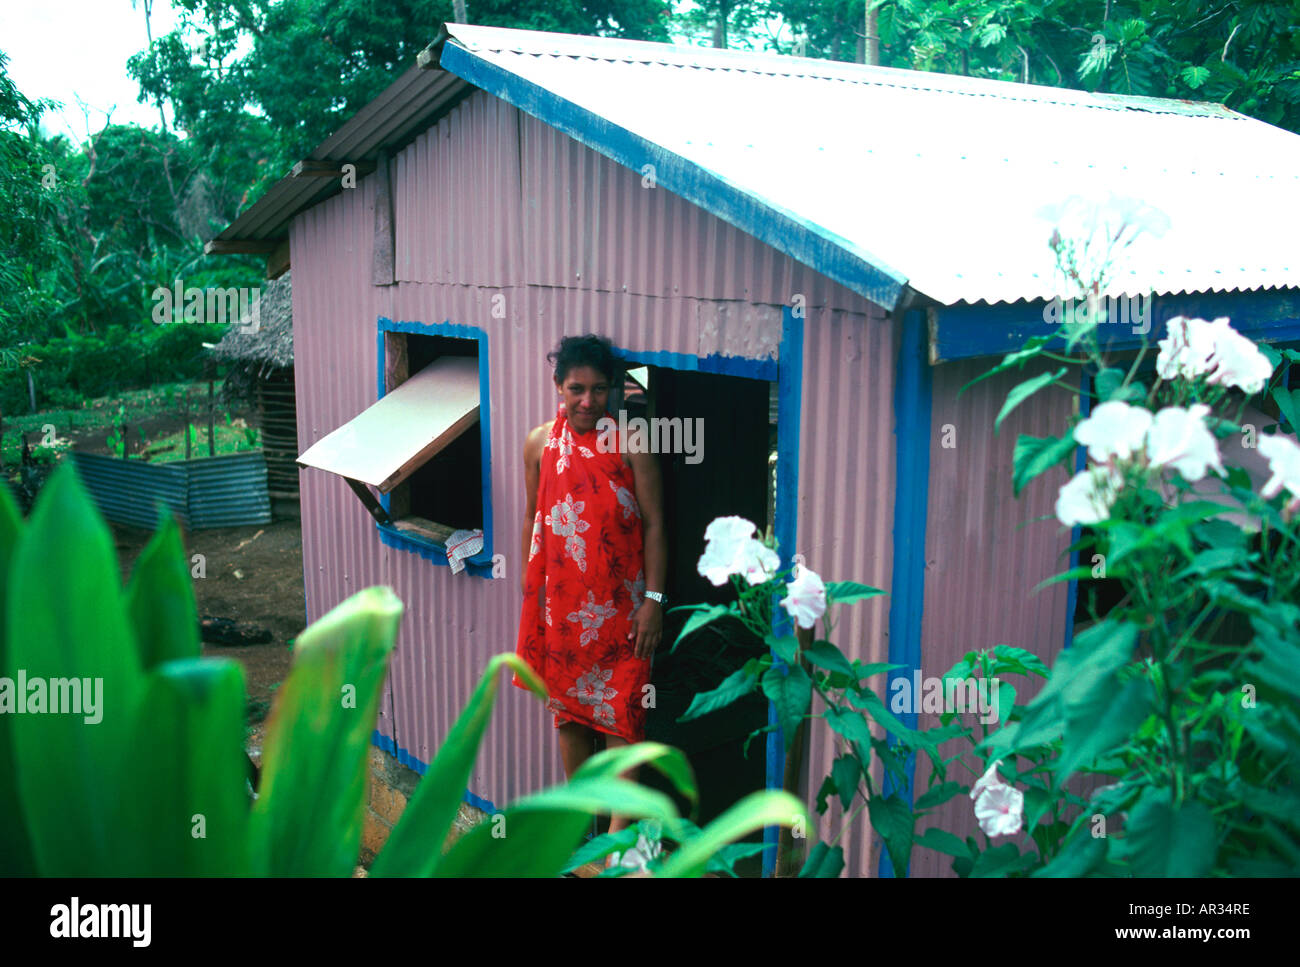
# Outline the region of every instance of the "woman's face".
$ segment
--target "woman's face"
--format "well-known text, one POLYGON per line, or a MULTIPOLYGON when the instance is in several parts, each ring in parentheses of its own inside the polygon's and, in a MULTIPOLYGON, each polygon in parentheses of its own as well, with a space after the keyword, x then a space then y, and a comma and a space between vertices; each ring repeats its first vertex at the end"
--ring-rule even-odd
POLYGON ((567 411, 568 419, 576 433, 586 433, 594 429, 598 420, 605 414, 610 390, 609 380, 602 373, 588 366, 571 367, 564 379, 556 384, 567 411))

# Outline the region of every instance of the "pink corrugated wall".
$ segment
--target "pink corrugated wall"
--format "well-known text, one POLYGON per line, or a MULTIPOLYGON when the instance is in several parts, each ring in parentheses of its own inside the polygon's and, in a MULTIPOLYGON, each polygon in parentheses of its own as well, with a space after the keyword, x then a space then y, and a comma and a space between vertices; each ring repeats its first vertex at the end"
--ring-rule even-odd
MULTIPOLYGON (((473 325, 487 331, 490 360, 494 551, 506 555, 506 580, 492 581, 451 573, 406 551, 386 547, 363 509, 341 480, 314 470, 301 472, 307 614, 312 621, 354 591, 377 582, 393 586, 407 607, 379 727, 411 756, 428 763, 468 697, 490 655, 513 650, 521 601, 516 570, 522 514, 519 453, 526 430, 554 415, 554 397, 543 357, 562 334, 596 329, 629 350, 762 356, 776 353, 782 308, 800 293, 806 300, 797 549, 827 579, 853 579, 887 589, 891 580, 894 468, 893 382, 898 340, 879 307, 663 190, 489 95, 477 93, 393 158, 397 285, 372 286, 373 178, 299 215, 291 226, 299 433, 303 450, 376 399, 376 319, 473 325), (504 318, 492 314, 495 295, 504 296, 504 318)), ((548 716, 526 695, 503 682, 498 704, 469 787, 497 805, 564 777, 548 716)), ((846 609, 833 637, 850 656, 873 662, 888 659, 888 598, 879 598, 846 609)), ((877 852, 864 816, 843 837, 850 875, 874 875, 877 852)), ((957 622, 969 610, 928 579, 926 646, 946 656, 933 614, 941 600, 957 622)), ((835 756, 822 729, 814 729, 809 752, 810 774, 818 784, 835 756)), ((838 806, 832 806, 821 832, 839 831, 838 806)), ((967 498, 979 493, 970 474, 960 476, 967 498)), ((936 369, 936 425, 944 379, 936 369)), ((989 589, 968 580, 967 591, 987 597, 989 589)), ((931 516, 943 511, 932 483, 931 516)))

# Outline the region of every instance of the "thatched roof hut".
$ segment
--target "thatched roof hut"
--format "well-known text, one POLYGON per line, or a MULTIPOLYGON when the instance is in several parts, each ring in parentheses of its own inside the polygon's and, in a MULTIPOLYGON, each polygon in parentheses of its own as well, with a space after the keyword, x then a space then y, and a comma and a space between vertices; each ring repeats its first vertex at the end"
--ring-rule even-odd
POLYGON ((225 401, 246 403, 253 406, 256 424, 261 428, 268 475, 268 490, 273 498, 292 498, 295 508, 298 495, 296 404, 294 388, 291 272, 263 285, 258 304, 256 326, 251 325, 252 319, 241 319, 212 350, 214 358, 232 364, 223 385, 222 396, 225 401))

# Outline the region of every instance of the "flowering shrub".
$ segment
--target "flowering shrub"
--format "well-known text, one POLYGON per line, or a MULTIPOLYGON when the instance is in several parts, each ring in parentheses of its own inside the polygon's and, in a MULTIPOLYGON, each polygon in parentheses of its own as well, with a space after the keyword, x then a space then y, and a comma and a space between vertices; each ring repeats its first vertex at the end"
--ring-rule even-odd
MULTIPOLYGON (((1300 352, 1255 345, 1222 318, 1213 320, 1170 319, 1149 388, 1136 378, 1145 345, 1126 370, 1105 359, 1089 326, 1069 325, 1010 354, 983 378, 1041 356, 1066 364, 1061 370, 1014 387, 996 423, 1031 395, 1053 384, 1079 392, 1061 377, 1075 364, 1090 376, 1096 406, 1060 438, 1020 436, 1014 450, 1014 491, 1086 448, 1090 464, 1060 488, 1054 510, 1061 524, 1086 528, 1072 549, 1091 562, 1045 581, 1079 580, 1082 594, 1098 579, 1117 581, 1124 597, 1104 614, 1089 600, 1093 622, 1057 660, 1042 691, 1029 703, 1012 707, 1005 726, 972 744, 988 767, 971 792, 980 826, 988 837, 1016 837, 993 847, 930 830, 928 844, 952 854, 957 872, 972 875, 1275 875, 1300 872, 1300 690, 1293 670, 1300 666, 1300 524, 1300 448, 1280 425, 1298 426, 1300 391, 1287 390, 1286 374, 1300 352), (1280 417, 1273 426, 1240 422, 1250 400, 1262 394, 1273 401, 1280 417), (1108 779, 1086 799, 1065 788, 1078 775, 1108 779), (1069 357, 1047 349, 1055 337, 1065 338, 1069 357), (1245 468, 1267 462, 1267 480, 1245 468)), ((967 661, 997 661, 996 650, 967 655, 967 661)))

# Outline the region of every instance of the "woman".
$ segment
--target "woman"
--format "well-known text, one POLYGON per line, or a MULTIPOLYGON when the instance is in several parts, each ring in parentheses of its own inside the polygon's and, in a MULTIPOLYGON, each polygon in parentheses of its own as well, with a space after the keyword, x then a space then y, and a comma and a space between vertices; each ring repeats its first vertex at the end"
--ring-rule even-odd
MULTIPOLYGON (((609 392, 622 370, 607 339, 588 335, 564 338, 550 355, 560 405, 555 419, 530 431, 524 446, 526 510, 522 549, 527 564, 522 578, 524 602, 516 652, 540 675, 550 694, 547 706, 554 714, 564 768, 570 777, 593 751, 597 732, 609 748, 643 740, 651 659, 662 635, 666 550, 661 481, 655 456, 647 453, 624 453, 615 429, 597 428, 606 415, 609 392)), ((611 833, 628 825, 624 817, 612 816, 611 833)))

